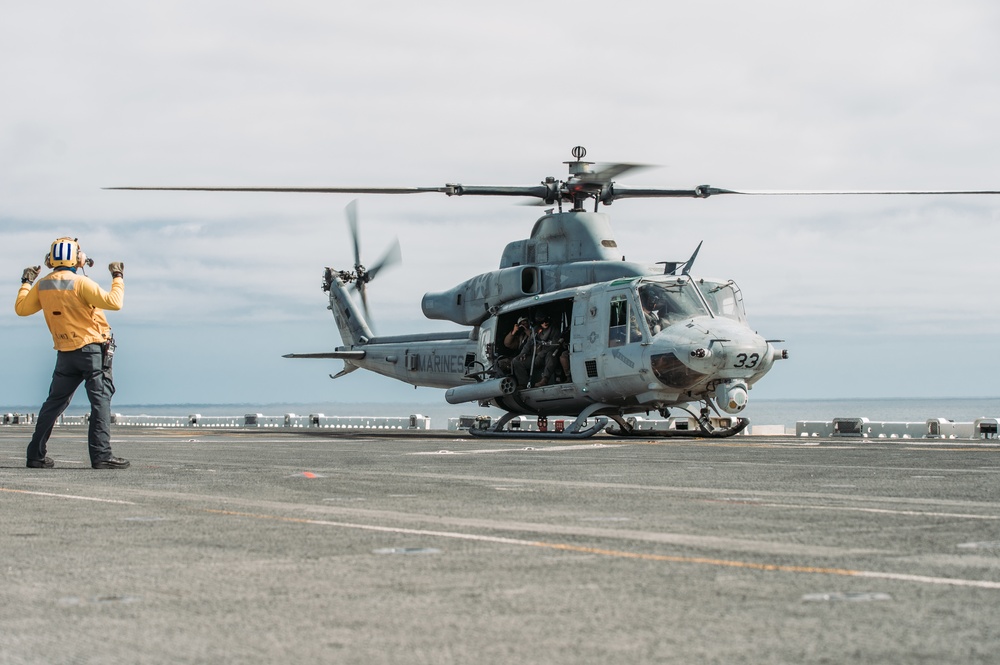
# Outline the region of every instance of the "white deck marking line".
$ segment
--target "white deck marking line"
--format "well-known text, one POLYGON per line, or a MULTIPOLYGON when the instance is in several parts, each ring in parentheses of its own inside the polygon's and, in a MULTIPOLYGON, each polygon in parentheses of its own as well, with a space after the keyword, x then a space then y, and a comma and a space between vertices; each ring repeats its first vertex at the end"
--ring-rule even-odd
POLYGON ((430 455, 451 454, 460 455, 528 452, 558 452, 603 449, 614 449, 618 446, 601 443, 555 446, 548 445, 542 446, 532 446, 529 440, 524 440, 525 446, 495 449, 444 449, 437 451, 424 451, 405 453, 407 455, 430 455))
POLYGON ((799 504, 765 503, 751 502, 750 505, 769 507, 842 511, 849 511, 908 516, 953 518, 987 520, 1000 520, 1000 516, 994 515, 985 515, 931 512, 856 507, 848 506, 831 506, 799 504))
POLYGON ((882 579, 900 581, 908 581, 931 584, 994 589, 1000 589, 1000 583, 978 580, 974 580, 951 578, 940 578, 906 574, 890 573, 883 573, 868 571, 856 571, 856 576, 860 577, 882 579))
POLYGON ((206 513, 295 523, 414 535, 449 538, 463 540, 527 546, 621 558, 663 562, 696 564, 765 571, 819 574, 913 582, 928 584, 1000 590, 1000 582, 954 578, 943 578, 908 574, 821 567, 782 565, 688 556, 663 555, 596 548, 560 543, 552 543, 488 535, 382 526, 344 522, 248 513, 213 509, 203 509, 206 513))
POLYGON ((537 545, 535 541, 502 537, 455 532, 415 529, 400 527, 390 527, 344 522, 278 516, 212 509, 203 509, 208 513, 230 516, 247 517, 258 519, 279 521, 324 526, 330 526, 393 533, 442 537, 475 541, 522 545, 537 545))
POLYGON ((0 492, 19 493, 31 495, 70 499, 88 501, 128 505, 136 505, 134 502, 122 500, 105 499, 90 497, 33 491, 5 488, 0 488, 0 492))
POLYGON ((369 475, 396 477, 440 479, 452 481, 480 481, 493 484, 497 483, 551 486, 556 487, 579 487, 595 489, 628 490, 637 490, 648 492, 679 494, 735 495, 773 501, 780 498, 849 500, 860 503, 887 503, 967 507, 984 507, 994 511, 997 507, 997 501, 979 501, 882 496, 796 491, 771 491, 688 486, 658 485, 588 481, 570 481, 530 478, 484 476, 477 475, 412 472, 394 472, 368 471, 369 475))

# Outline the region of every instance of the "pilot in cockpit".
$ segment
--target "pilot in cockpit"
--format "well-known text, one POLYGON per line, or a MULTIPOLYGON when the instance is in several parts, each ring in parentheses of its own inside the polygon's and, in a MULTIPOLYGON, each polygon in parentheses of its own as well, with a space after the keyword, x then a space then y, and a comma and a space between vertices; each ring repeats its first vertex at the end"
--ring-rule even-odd
POLYGON ((651 334, 655 336, 668 322, 665 315, 665 309, 658 296, 651 288, 645 287, 640 290, 640 300, 645 320, 651 334))

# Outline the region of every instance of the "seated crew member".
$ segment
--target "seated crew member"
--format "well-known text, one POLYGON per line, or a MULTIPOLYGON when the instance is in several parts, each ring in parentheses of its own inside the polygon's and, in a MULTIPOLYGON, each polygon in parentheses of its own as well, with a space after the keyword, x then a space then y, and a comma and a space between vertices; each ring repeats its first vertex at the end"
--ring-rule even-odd
POLYGON ((538 322, 533 333, 523 345, 518 355, 513 362, 514 375, 520 387, 532 387, 533 379, 536 371, 540 368, 544 368, 548 357, 552 352, 556 344, 555 329, 551 327, 551 322, 548 316, 543 316, 538 322))
POLYGON ((560 335, 546 361, 541 379, 536 385, 542 386, 552 383, 561 383, 571 380, 569 361, 569 329, 567 328, 560 335))
POLYGON ((512 361, 512 356, 517 354, 528 338, 530 333, 530 328, 527 317, 522 316, 517 321, 514 326, 504 337, 501 344, 497 349, 496 368, 502 376, 509 376, 513 374, 512 361))
POLYGON ((665 322, 661 317, 659 299, 647 290, 640 293, 640 300, 644 317, 651 334, 654 336, 660 332, 665 322))
POLYGON ((530 332, 530 328, 527 317, 522 316, 517 321, 514 327, 508 332, 503 341, 503 345, 506 349, 516 352, 520 350, 524 343, 528 339, 530 332))

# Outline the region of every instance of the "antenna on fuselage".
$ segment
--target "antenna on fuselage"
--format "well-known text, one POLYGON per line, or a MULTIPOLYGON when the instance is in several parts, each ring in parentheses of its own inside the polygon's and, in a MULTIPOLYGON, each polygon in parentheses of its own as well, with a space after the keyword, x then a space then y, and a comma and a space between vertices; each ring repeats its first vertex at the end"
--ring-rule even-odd
POLYGON ((704 241, 701 241, 689 259, 684 262, 666 262, 668 261, 657 262, 656 265, 664 265, 664 275, 678 275, 677 270, 683 266, 682 275, 689 275, 695 261, 704 241))
POLYGON ((692 255, 685 264, 682 274, 689 275, 695 261, 702 246, 703 242, 701 240, 692 255))

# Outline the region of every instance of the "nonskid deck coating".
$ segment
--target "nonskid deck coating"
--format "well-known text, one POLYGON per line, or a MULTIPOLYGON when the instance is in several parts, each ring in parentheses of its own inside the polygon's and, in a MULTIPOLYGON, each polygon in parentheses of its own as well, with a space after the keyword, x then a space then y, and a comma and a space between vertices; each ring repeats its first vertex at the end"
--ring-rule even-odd
POLYGON ((0 431, 0 489, 6 569, 0 650, 10 662, 272 662, 279 660, 358 662, 803 662, 827 660, 989 662, 1000 644, 990 615, 1000 597, 1000 447, 967 442, 741 437, 722 441, 593 439, 583 442, 483 441, 440 431, 396 436, 277 430, 115 429, 114 451, 134 464, 126 471, 89 469, 83 429, 57 428, 49 447, 56 469, 25 469, 23 455, 30 427, 2 427, 0 431), (58 638, 38 641, 37 626, 56 626, 58 638))

